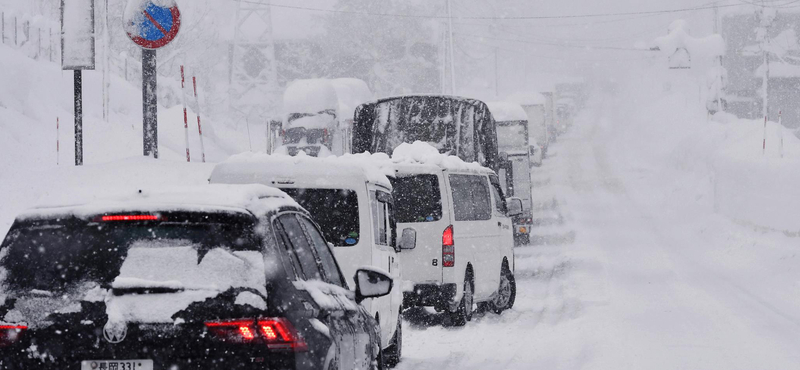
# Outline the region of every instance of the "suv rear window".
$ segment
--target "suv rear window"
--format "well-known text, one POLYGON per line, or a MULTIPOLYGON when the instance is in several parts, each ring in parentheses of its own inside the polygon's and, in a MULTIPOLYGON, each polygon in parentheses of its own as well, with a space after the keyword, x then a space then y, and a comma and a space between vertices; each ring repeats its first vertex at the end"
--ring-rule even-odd
POLYGON ((29 291, 33 290, 61 292, 86 282, 109 284, 118 276, 131 246, 138 248, 191 248, 197 250, 198 265, 205 254, 217 247, 232 251, 260 251, 260 243, 253 234, 254 221, 245 216, 203 214, 192 217, 166 216, 166 221, 154 222, 88 222, 76 219, 53 222, 34 222, 15 225, 9 232, 2 244, 2 254, 6 254, 0 261, 0 270, 5 269, 7 274, 4 284, 12 291, 29 291))
POLYGON ((328 242, 332 243, 336 246, 352 246, 358 243, 360 239, 360 223, 357 193, 353 190, 341 189, 299 189, 283 188, 284 191, 310 213, 312 217, 319 225, 328 242))
POLYGON ((395 200, 395 215, 397 222, 406 223, 435 222, 442 218, 442 206, 441 195, 437 175, 422 175, 398 177, 393 180, 393 196, 395 200))

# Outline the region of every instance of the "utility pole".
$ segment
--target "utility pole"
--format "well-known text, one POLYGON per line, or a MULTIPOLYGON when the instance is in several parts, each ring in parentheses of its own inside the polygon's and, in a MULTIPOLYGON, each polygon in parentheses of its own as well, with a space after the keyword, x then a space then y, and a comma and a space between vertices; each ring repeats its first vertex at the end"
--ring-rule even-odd
MULTIPOLYGON (((722 54, 718 58, 717 88, 717 112, 721 112, 723 108, 722 103, 722 93, 723 71, 722 54)), ((714 34, 720 34, 720 26, 719 11, 718 2, 714 2, 714 34)))
POLYGON ((455 66, 455 62, 453 33, 452 10, 451 0, 446 0, 448 17, 448 32, 450 59, 451 94, 456 95, 456 87, 455 66))
POLYGON ((498 60, 499 48, 495 47, 494 50, 494 64, 495 86, 495 93, 497 98, 499 99, 500 95, 499 94, 499 65, 498 60))

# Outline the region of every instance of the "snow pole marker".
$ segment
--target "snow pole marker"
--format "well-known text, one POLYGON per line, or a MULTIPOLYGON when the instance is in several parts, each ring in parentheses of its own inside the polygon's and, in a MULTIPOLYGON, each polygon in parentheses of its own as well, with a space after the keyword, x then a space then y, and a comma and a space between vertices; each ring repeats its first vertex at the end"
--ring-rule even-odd
POLYGON ((57 117, 57 141, 56 139, 57 145, 57 165, 60 165, 60 119, 61 118, 57 117))
POLYGON ((184 126, 186 150, 186 156, 187 162, 190 162, 190 150, 189 141, 188 118, 187 109, 186 105, 185 82, 184 66, 182 65, 180 66, 181 76, 182 102, 183 106, 184 126))
POLYGON ((204 163, 206 162, 204 144, 201 125, 201 116, 200 111, 199 98, 197 92, 197 87, 196 76, 192 76, 193 84, 194 95, 197 107, 197 119, 198 129, 200 141, 202 161, 204 163))

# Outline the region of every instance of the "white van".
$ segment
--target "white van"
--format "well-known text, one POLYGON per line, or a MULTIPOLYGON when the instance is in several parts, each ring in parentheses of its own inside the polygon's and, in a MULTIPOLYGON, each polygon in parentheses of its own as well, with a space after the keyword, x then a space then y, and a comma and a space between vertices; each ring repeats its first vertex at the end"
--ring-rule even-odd
POLYGON ((414 228, 417 236, 415 248, 399 254, 404 270, 404 280, 413 282, 413 289, 404 293, 404 307, 432 306, 441 312, 447 312, 450 325, 462 326, 472 319, 473 303, 478 303, 479 308, 499 312, 513 307, 516 291, 514 276, 514 246, 511 216, 522 213, 522 201, 511 198, 507 205, 497 175, 492 171, 474 164, 450 167, 441 162, 437 165, 403 163, 397 164, 393 192, 399 229, 414 228))
MULTIPOLYGON (((364 159, 369 159, 368 155, 320 158, 306 156, 292 157, 284 155, 242 154, 216 166, 211 175, 210 183, 240 184, 257 183, 279 188, 288 194, 310 213, 332 247, 335 256, 350 285, 356 286, 351 277, 359 266, 372 266, 387 272, 395 281, 395 286, 402 286, 398 245, 393 210, 392 187, 388 179, 378 168, 364 163, 364 159)), ((390 295, 380 298, 365 300, 363 305, 380 323, 384 362, 390 365, 398 363, 402 353, 401 305, 403 299, 401 289, 395 289, 390 295)), ((410 239, 409 247, 413 246, 413 234, 410 239)))

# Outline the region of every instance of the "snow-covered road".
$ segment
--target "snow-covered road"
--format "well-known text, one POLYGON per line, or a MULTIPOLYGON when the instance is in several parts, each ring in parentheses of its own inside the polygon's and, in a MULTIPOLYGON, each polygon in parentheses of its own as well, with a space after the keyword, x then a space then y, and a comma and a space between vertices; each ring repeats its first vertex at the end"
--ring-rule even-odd
POLYGON ((402 369, 800 369, 800 271, 796 254, 800 239, 782 234, 759 231, 732 222, 713 213, 694 187, 692 174, 682 174, 636 150, 646 150, 647 144, 628 148, 615 133, 647 123, 627 121, 604 109, 608 102, 598 100, 555 147, 553 154, 535 174, 536 191, 542 204, 542 226, 536 230, 538 244, 517 249, 518 296, 515 308, 499 317, 492 314, 477 317, 466 328, 442 328, 433 315, 431 324, 415 316, 406 321, 402 369))

